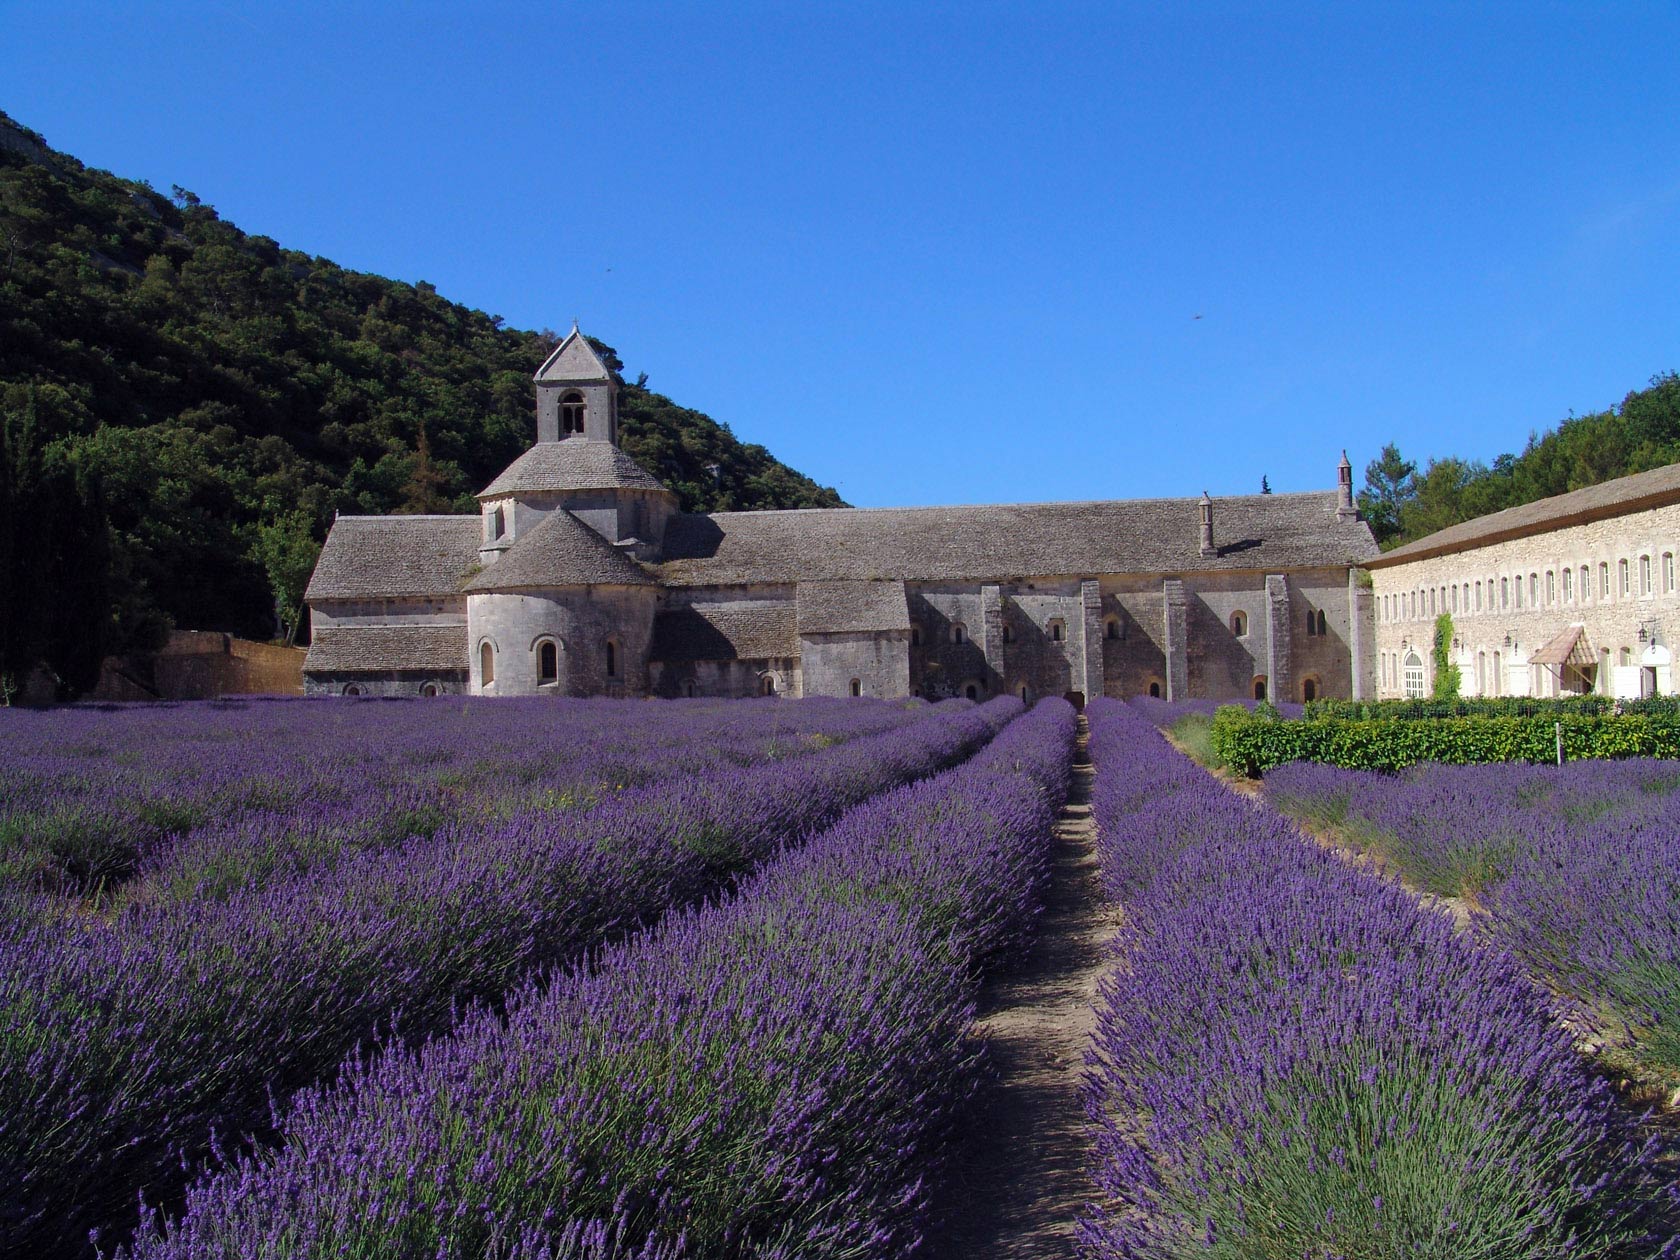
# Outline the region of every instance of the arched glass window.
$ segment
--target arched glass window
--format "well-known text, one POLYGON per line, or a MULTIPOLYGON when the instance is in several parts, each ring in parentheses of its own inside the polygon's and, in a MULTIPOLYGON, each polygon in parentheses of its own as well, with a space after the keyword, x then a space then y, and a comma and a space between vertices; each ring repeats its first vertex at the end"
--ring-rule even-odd
POLYGON ((1611 595, 1611 586, 1609 566, 1607 562, 1599 562, 1600 584, 1599 597, 1607 600, 1611 595))
POLYGON ((1545 600, 1547 607, 1556 603, 1555 580, 1553 571, 1547 570, 1545 576, 1545 600))
POLYGON ((1327 619, 1325 611, 1321 609, 1317 613, 1317 634, 1322 637, 1327 635, 1327 619))
POLYGON ((1501 654, 1497 651, 1492 654, 1492 661, 1489 694, 1495 696, 1502 695, 1503 679, 1501 654))
POLYGON ((1540 604, 1540 590, 1538 573, 1529 574, 1529 595, 1531 607, 1539 608, 1540 604))
POLYGON ((1477 694, 1483 696, 1487 694, 1486 668, 1487 664, 1485 652, 1478 652, 1476 658, 1476 667, 1475 682, 1477 694))
POLYGON ((963 644, 966 640, 966 630, 963 624, 959 622, 952 622, 950 629, 950 641, 954 644, 963 644))
POLYGON ((538 670, 539 684, 544 685, 558 683, 558 646, 554 640, 546 639, 538 644, 538 670))
POLYGON ((1309 703, 1317 699, 1317 683, 1314 678, 1308 677, 1302 681, 1302 694, 1303 702, 1309 703))
POLYGON ((1478 612, 1482 611, 1482 583, 1478 579, 1474 584, 1474 610, 1478 612))
POLYGON ((1625 646, 1619 649, 1619 664, 1624 667, 1631 664, 1632 655, 1630 647, 1625 646))
POLYGON ((480 654, 480 685, 486 687, 494 683, 494 646, 488 641, 481 643, 480 654))
POLYGON ((1317 633, 1317 627, 1315 614, 1313 610, 1309 608, 1306 612, 1306 634, 1314 637, 1317 633))
POLYGON ((861 696, 861 683, 859 679, 853 678, 850 682, 850 694, 853 698, 861 696))
POLYGON ((1651 559, 1649 555, 1641 555, 1639 559, 1640 563, 1640 593, 1643 597, 1653 593, 1651 559))
POLYGON ((559 407, 560 417, 560 431, 563 436, 575 433, 582 434, 585 430, 585 403, 581 393, 574 391, 568 393, 561 399, 559 407))
POLYGON ((1265 701, 1267 697, 1267 679, 1263 676, 1256 676, 1253 681, 1253 698, 1257 701, 1265 701))
POLYGON ((1245 637, 1248 632, 1248 620, 1245 612, 1239 610, 1233 612, 1230 617, 1230 629, 1232 634, 1238 637, 1245 637))
POLYGON ((1630 567, 1628 562, 1625 558, 1618 561, 1618 595, 1626 598, 1630 593, 1630 567))
POLYGON ((1161 686, 1159 682, 1150 682, 1147 693, 1153 698, 1159 698, 1161 694, 1161 686))
POLYGON ((606 643, 606 673, 609 678, 616 678, 618 674, 618 650, 616 642, 610 639, 606 643))
POLYGON ((1662 555, 1662 590, 1664 594, 1673 594, 1675 590, 1675 575, 1674 556, 1672 552, 1667 552, 1662 555))
POLYGON ((1501 610, 1509 606, 1509 578, 1500 578, 1500 604, 1501 610))
POLYGON ((1404 693, 1409 698, 1419 699, 1425 695, 1423 664, 1419 656, 1414 652, 1406 655, 1403 666, 1404 693))
POLYGON ((1562 571, 1562 596, 1565 603, 1573 602, 1573 571, 1566 566, 1562 571))
POLYGON ((1059 618, 1054 618, 1047 624, 1052 642, 1062 642, 1064 638, 1065 627, 1063 621, 1059 618))

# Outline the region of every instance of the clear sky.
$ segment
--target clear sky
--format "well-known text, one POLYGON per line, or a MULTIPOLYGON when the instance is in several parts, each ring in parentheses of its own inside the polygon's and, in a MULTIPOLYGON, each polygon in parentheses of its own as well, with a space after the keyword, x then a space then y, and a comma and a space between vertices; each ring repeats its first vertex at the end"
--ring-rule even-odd
POLYGON ((524 327, 583 327, 618 348, 628 370, 864 505, 1237 493, 1329 487, 1344 444, 1359 471, 1386 440, 1414 458, 1447 453, 1489 459, 1569 414, 1605 407, 1680 362, 1680 4, 1371 5, 813 4, 166 3, 0 0, 0 107, 88 164, 195 192, 242 228, 356 268, 416 281, 524 327))

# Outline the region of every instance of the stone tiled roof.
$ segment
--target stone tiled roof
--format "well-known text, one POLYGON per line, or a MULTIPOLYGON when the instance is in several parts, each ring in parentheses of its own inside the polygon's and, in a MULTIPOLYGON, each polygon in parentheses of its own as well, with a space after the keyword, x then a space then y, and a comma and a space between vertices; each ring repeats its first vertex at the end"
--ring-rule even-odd
POLYGON ((497 560, 466 583, 464 589, 471 592, 592 585, 655 585, 653 579, 634 561, 568 511, 554 510, 521 537, 497 560))
POLYGON ((461 578, 477 563, 482 527, 478 516, 402 516, 380 517, 340 516, 332 526, 306 591, 308 601, 340 599, 437 596, 458 594, 461 578))
POLYGON ((1383 554, 1368 567, 1378 568, 1526 536, 1593 520, 1604 519, 1680 500, 1680 462, 1496 512, 1454 525, 1383 554))
POLYGON ((555 492, 625 488, 644 490, 665 490, 661 483, 612 443, 570 437, 559 441, 536 443, 504 470, 478 497, 482 499, 509 494, 551 491, 555 492))
POLYGON ((574 324, 572 331, 564 338, 534 375, 538 381, 578 382, 604 381, 610 379, 609 370, 574 324))
POLYGON ((663 661, 754 660, 799 656, 794 605, 790 602, 697 604, 661 610, 655 616, 650 658, 663 661))
POLYGON ((911 626, 903 583, 892 581, 816 581, 799 583, 796 591, 797 627, 800 634, 858 632, 908 631, 911 626))
POLYGON ((317 628, 303 667, 306 673, 319 672, 405 671, 414 672, 464 671, 467 667, 467 628, 463 625, 346 625, 317 628))
POLYGON ((1360 564, 1378 555, 1369 529, 1361 520, 1338 521, 1336 492, 1218 497, 1213 502, 1216 549, 1213 555, 1200 556, 1198 500, 1192 498, 903 509, 812 509, 674 516, 667 530, 661 576, 670 584, 864 580, 971 580, 1033 576, 1172 573, 1213 570, 1278 570, 1360 564))

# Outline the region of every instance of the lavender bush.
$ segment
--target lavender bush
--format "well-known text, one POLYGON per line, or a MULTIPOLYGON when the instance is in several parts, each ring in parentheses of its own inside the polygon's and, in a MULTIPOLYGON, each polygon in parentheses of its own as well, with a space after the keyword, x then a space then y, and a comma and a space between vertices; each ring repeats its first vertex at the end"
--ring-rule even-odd
POLYGON ((973 1086, 973 1051, 964 1038, 981 966, 1024 940, 1037 906, 1055 810, 1066 791, 1074 714, 1054 699, 1010 727, 967 765, 860 805, 806 848, 783 855, 723 904, 680 914, 600 956, 595 967, 524 989, 505 1020, 480 1010, 449 1037, 355 1066, 335 1088, 305 1091, 283 1123, 283 1148, 242 1158, 194 1187, 178 1222, 152 1218, 126 1255, 136 1260, 195 1257, 661 1257, 894 1257, 917 1247, 924 1181, 953 1111, 973 1086))
POLYGON ((1080 1228, 1091 1256, 1522 1258, 1672 1253, 1678 1248, 1656 1218, 1664 1203, 1651 1172, 1652 1151, 1550 1017, 1547 998, 1502 950, 1472 943, 1393 886, 1304 843, 1280 817, 1229 792, 1170 749, 1142 717, 1111 701, 1089 706, 1104 880, 1126 902, 1114 973, 1104 982, 1086 1097, 1095 1131, 1098 1202, 1080 1228))
POLYGON ((1614 1044, 1630 1039, 1635 1058, 1655 1073, 1680 1082, 1680 793, 1680 762, 1630 760, 1621 762, 1572 762, 1560 767, 1426 765, 1402 775, 1354 772, 1300 762, 1279 768, 1267 776, 1268 793, 1286 810, 1380 856, 1409 883, 1440 895, 1468 898, 1480 933, 1511 951, 1550 987, 1577 1000, 1578 1016, 1614 1044))
MULTIPOLYGON (((672 907, 694 901, 788 844, 798 843, 859 801, 969 756, 1020 708, 1018 700, 936 708, 914 724, 773 764, 698 773, 615 793, 582 814, 530 808, 506 818, 445 824, 433 834, 203 899, 131 903, 113 917, 90 915, 37 892, 0 891, 0 1171, 0 1247, 75 1254, 88 1229, 131 1216, 136 1192, 164 1195, 183 1181, 183 1165, 208 1151, 214 1129, 232 1134, 264 1126, 269 1102, 321 1077, 383 1025, 417 1038, 447 1027, 463 1003, 498 999, 535 968, 561 962, 672 907)), ((620 706, 626 719, 658 711, 650 706, 620 706)), ((699 745, 713 737, 701 723, 699 745)))

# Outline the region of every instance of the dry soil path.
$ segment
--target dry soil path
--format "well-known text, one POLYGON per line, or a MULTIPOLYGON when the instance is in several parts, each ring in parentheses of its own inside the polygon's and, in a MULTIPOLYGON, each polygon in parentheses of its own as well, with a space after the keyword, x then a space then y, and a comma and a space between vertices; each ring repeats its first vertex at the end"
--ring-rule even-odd
POLYGON ((935 1260, 1044 1260, 1075 1256, 1074 1223, 1089 1194, 1086 1135, 1079 1087, 1094 1020, 1097 984, 1119 916, 1101 897, 1090 802, 1092 770, 1086 751, 1086 723, 1081 716, 1069 799, 1057 823, 1052 873, 1035 943, 1021 964, 992 983, 983 994, 976 1031, 988 1041, 995 1073, 977 1098, 936 1202, 928 1255, 935 1260))

